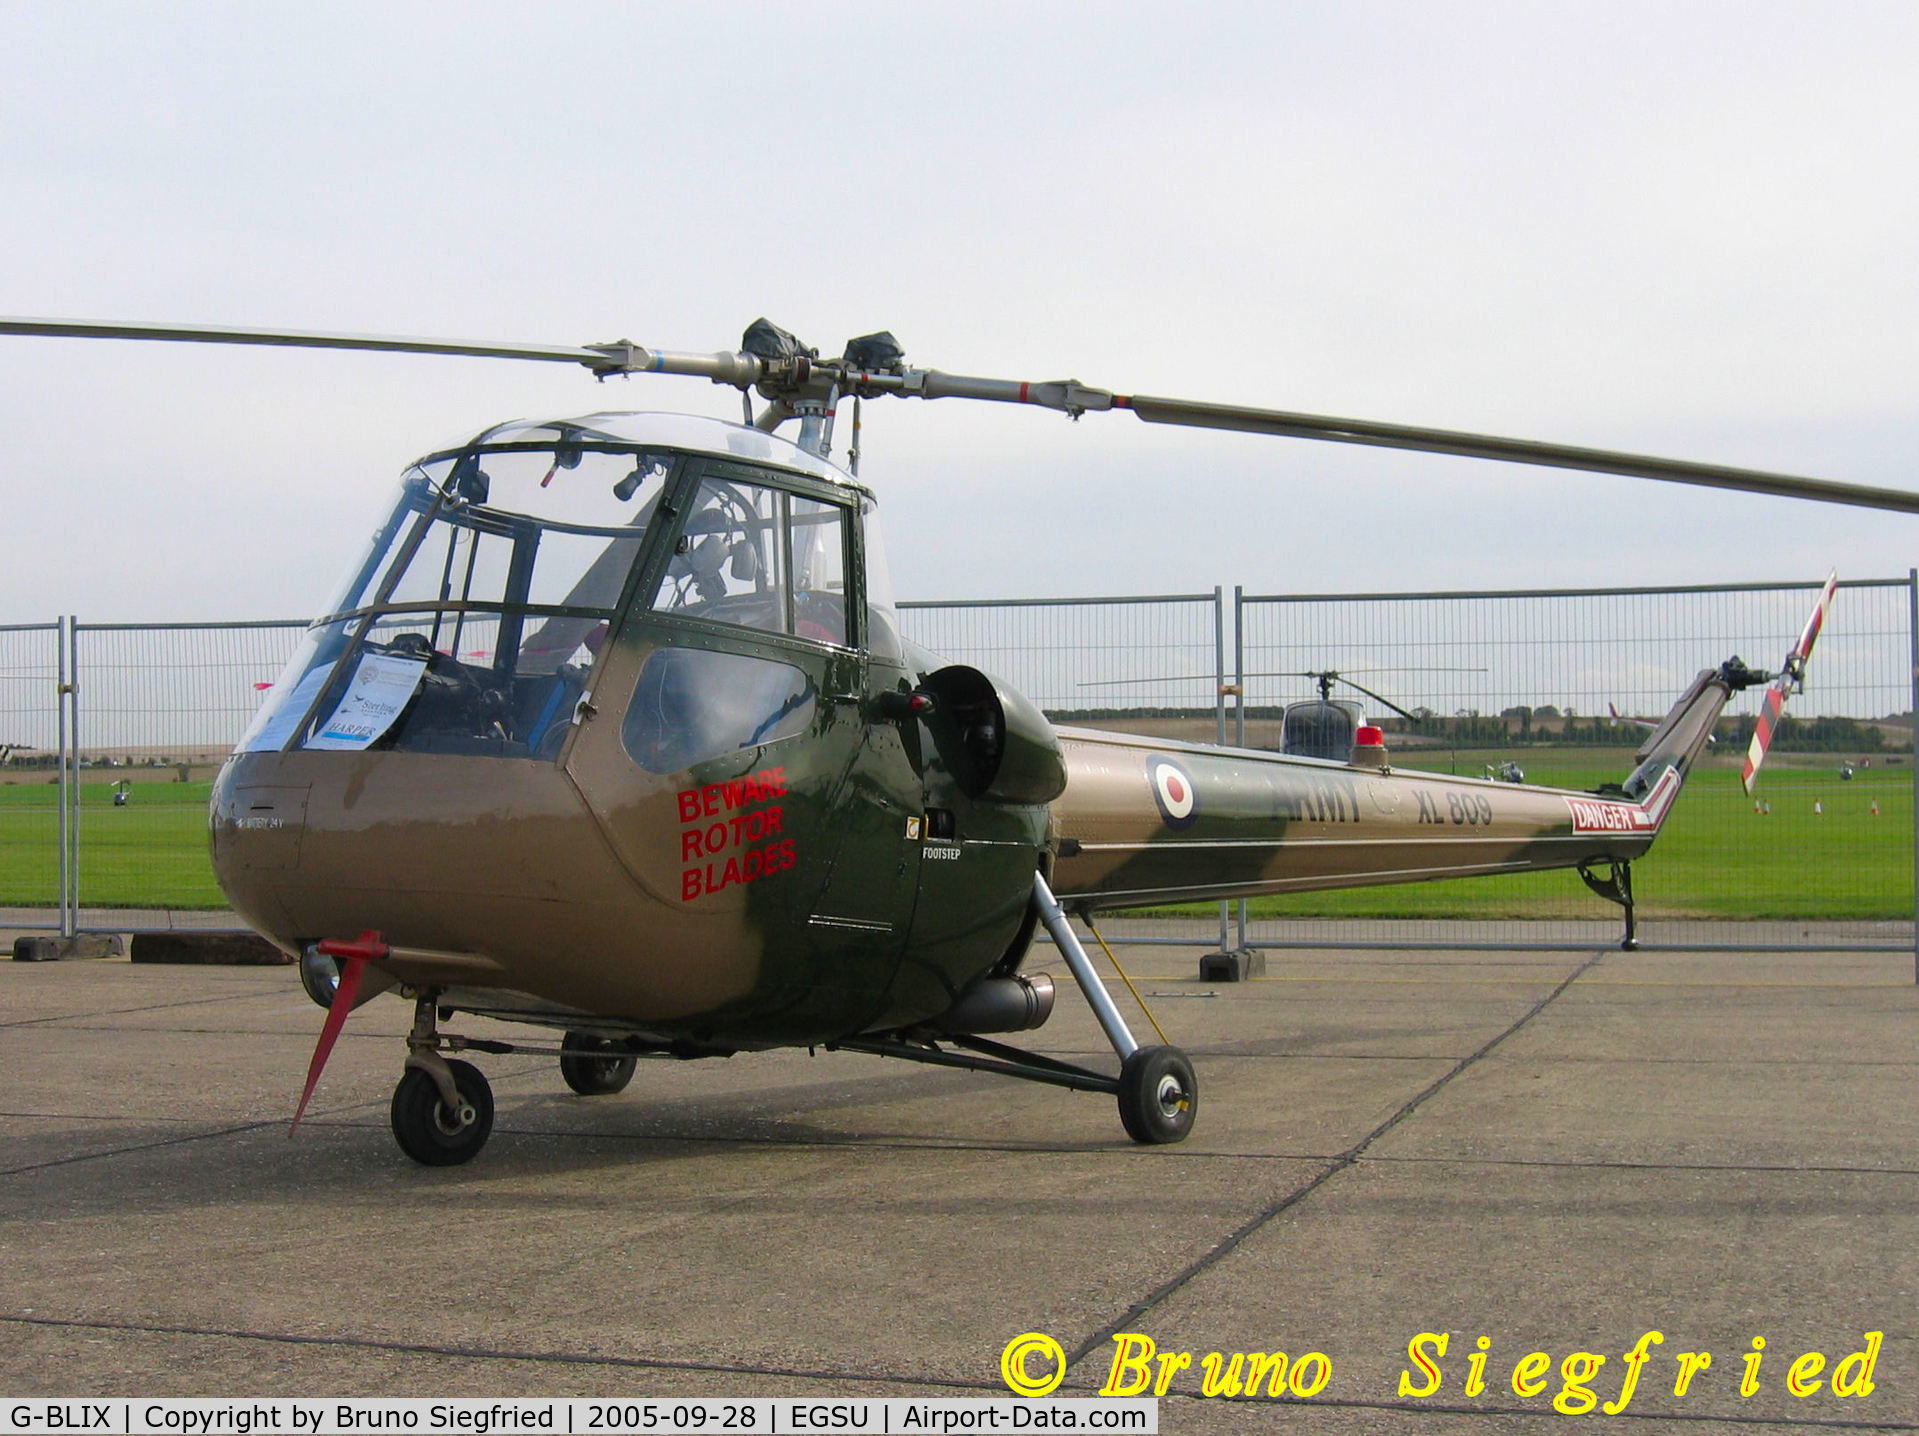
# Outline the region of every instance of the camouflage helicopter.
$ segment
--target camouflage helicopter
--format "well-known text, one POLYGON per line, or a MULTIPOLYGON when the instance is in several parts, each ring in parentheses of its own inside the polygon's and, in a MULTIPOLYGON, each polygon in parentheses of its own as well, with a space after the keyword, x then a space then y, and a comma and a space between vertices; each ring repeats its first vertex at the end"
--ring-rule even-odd
POLYGON ((1035 404, 1070 414, 1127 409, 1145 421, 1477 456, 1919 512, 1919 495, 1776 474, 1467 434, 911 368, 890 334, 866 335, 829 360, 762 320, 733 352, 489 344, 360 335, 0 319, 0 333, 412 352, 580 364, 593 373, 700 376, 742 391, 745 422, 633 412, 500 424, 408 466, 390 507, 219 773, 209 813, 214 871, 238 914, 292 954, 326 1016, 299 1105, 303 1111, 348 1012, 386 990, 414 1004, 390 1126, 407 1155, 431 1166, 471 1160, 493 1127, 490 1085, 463 1053, 546 1052, 575 1093, 604 1096, 626 1087, 641 1057, 690 1059, 813 1044, 1115 1095, 1124 1129, 1139 1143, 1179 1142, 1194 1125, 1200 1084, 1182 1051, 1138 1042, 1093 970, 1068 915, 1152 904, 1543 868, 1573 868, 1632 917, 1631 862, 1646 852, 1732 693, 1769 682, 1753 766, 1787 693, 1799 686, 1833 583, 1776 677, 1732 659, 1697 676, 1646 740, 1621 784, 1591 794, 1392 770, 1379 728, 1362 725, 1333 759, 1235 750, 1056 727, 1029 701, 985 671, 943 661, 900 637, 871 490, 829 459, 839 405, 886 396, 1035 404), (1120 1060, 1117 1075, 996 1041, 1045 1024, 1056 998, 1050 977, 1021 970, 1044 925, 1120 1060), (557 1031, 550 1046, 469 1038, 442 1028, 461 1012, 557 1031))

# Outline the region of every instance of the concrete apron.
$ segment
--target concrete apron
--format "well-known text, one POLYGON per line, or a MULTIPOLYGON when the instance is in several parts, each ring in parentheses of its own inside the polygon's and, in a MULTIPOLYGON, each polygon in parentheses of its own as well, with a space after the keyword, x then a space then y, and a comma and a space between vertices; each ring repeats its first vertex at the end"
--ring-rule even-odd
MULTIPOLYGON (((298 1139, 285 1131, 320 1021, 290 969, 0 963, 0 1393, 64 1395, 966 1394, 1000 1392, 1000 1350, 1020 1332, 1049 1332, 1074 1359, 1062 1395, 1098 1389, 1126 1332, 1175 1358, 1161 1429, 1218 1432, 1299 1420, 1293 1397, 1203 1398, 1204 1357, 1249 1352, 1326 1356, 1312 1430, 1530 1430, 1584 1399, 1562 1369, 1577 1352, 1606 1357, 1583 1387, 1617 1403, 1635 1344, 1656 1329, 1627 1408, 1641 1431, 1711 1422, 1919 1423, 1919 1351, 1910 1317, 1919 1280, 1919 1064, 1909 955, 1274 952, 1265 978, 1226 987, 1198 983, 1193 952, 1152 947, 1120 953, 1170 1038, 1194 1055, 1203 1091, 1198 1127, 1183 1146, 1143 1150, 1126 1141, 1109 1098, 842 1054, 754 1053, 723 1061, 647 1063, 620 1097, 574 1097, 546 1058, 479 1056, 499 1099, 494 1139, 470 1167, 427 1171, 401 1157, 385 1127, 410 1006, 385 997, 352 1016, 298 1139), (1882 1330, 1867 1396, 1834 1397, 1830 1377, 1882 1330), (1791 1394, 1788 1370, 1807 1351, 1825 1357, 1813 1395, 1791 1394), (1513 1367, 1534 1351, 1549 1358, 1537 1395, 1515 1393, 1513 1367), (1680 1352, 1711 1352, 1713 1363, 1676 1396, 1680 1352), (1739 1393, 1755 1337, 1765 1341, 1754 1394, 1739 1393), (1421 1332, 1439 1385, 1419 1396, 1432 1379, 1407 1354, 1421 1332), (1483 1338, 1485 1389, 1466 1389, 1483 1338)), ((1112 1057, 1055 955, 1039 950, 1064 992, 1041 1049, 1105 1065, 1112 1057)), ((528 1035, 460 1018, 470 1035, 528 1035)), ((1142 1041, 1152 1029, 1114 986, 1142 1041)))

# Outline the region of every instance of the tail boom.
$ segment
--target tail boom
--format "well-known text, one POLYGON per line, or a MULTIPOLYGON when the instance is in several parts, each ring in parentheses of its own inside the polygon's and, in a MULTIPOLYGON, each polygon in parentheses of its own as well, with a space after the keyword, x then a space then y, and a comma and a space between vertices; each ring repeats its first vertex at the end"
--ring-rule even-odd
POLYGON ((1068 907, 1108 908, 1384 884, 1632 861, 1650 848, 1732 691, 1762 679, 1736 660, 1700 673, 1637 753, 1638 765, 1619 789, 1590 793, 1063 728, 1059 732, 1068 775, 1066 792, 1052 805, 1057 850, 1052 886, 1068 907))

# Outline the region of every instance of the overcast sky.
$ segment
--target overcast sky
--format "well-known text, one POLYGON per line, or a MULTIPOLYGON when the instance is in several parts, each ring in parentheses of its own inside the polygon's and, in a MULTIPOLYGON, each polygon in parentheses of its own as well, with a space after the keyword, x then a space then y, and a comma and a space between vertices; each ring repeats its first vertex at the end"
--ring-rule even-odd
MULTIPOLYGON (((664 348, 726 349, 763 313, 833 354, 849 335, 890 327, 916 363, 950 370, 1498 432, 1918 488, 1919 6, 1903 5, 922 5, 875 7, 623 4, 71 4, 0 3, 0 313, 583 343, 621 337, 664 348)), ((1633 481, 1235 435, 951 402, 868 405, 864 477, 881 493, 902 597, 1419 588, 1887 576, 1919 563, 1919 519, 1633 481)), ((502 418, 636 407, 737 415, 736 394, 684 378, 594 382, 582 371, 489 361, 0 338, 6 544, 0 622, 307 615, 323 602, 407 459, 502 418)))

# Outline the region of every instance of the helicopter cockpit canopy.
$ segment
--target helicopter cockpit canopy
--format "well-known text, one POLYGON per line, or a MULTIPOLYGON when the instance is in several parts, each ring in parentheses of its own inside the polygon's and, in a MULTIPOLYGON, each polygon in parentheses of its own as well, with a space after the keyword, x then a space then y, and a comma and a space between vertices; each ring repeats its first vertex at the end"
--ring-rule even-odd
POLYGON ((315 623, 238 746, 241 751, 398 749, 519 757, 554 757, 562 745, 599 650, 623 612, 644 607, 706 622, 753 627, 836 647, 898 648, 882 565, 868 563, 877 581, 848 589, 851 554, 872 551, 871 498, 822 461, 777 438, 733 425, 681 416, 600 414, 577 419, 506 424, 418 461, 404 473, 395 502, 326 613, 315 623), (856 513, 868 516, 864 550, 848 545, 856 513), (875 610, 857 623, 847 604, 862 591, 875 610))

